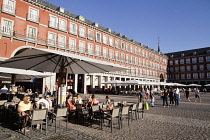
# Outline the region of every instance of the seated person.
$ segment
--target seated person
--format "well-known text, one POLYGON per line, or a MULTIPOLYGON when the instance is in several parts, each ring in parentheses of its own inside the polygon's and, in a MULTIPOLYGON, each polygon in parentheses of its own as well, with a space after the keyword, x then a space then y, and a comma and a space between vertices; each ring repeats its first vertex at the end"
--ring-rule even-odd
POLYGON ((24 96, 23 99, 18 105, 17 111, 21 113, 21 115, 23 118, 23 122, 21 131, 23 132, 25 129, 25 131, 29 131, 30 130, 25 128, 27 124, 28 122, 29 124, 29 115, 28 111, 31 110, 32 110, 31 107, 30 97, 28 96, 24 96))
POLYGON ((95 98, 95 94, 93 94, 92 97, 91 107, 93 105, 98 105, 99 101, 99 100, 95 98))
POLYGON ((69 95, 67 98, 66 102, 66 106, 70 108, 69 109, 71 112, 72 110, 76 110, 76 107, 73 105, 72 100, 72 95, 69 95))
POLYGON ((83 104, 82 99, 78 93, 76 96, 77 97, 75 103, 78 104, 82 104, 82 102, 83 104))
POLYGON ((113 108, 113 104, 110 99, 110 96, 106 96, 106 102, 103 104, 107 106, 105 107, 111 109, 113 108))
POLYGON ((45 95, 45 97, 36 102, 37 109, 38 107, 39 109, 39 104, 42 103, 44 103, 46 108, 48 109, 52 109, 52 102, 50 98, 50 95, 45 95))

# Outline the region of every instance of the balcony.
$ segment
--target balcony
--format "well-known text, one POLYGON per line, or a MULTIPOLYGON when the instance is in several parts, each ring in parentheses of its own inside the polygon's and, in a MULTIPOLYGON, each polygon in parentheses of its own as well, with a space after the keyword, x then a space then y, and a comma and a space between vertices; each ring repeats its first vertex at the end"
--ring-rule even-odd
POLYGON ((13 15, 15 15, 15 12, 16 10, 12 4, 12 6, 10 5, 3 4, 2 7, 2 12, 13 15))
POLYGON ((28 13, 27 16, 27 20, 37 23, 39 23, 39 16, 38 15, 34 15, 30 13, 28 13))

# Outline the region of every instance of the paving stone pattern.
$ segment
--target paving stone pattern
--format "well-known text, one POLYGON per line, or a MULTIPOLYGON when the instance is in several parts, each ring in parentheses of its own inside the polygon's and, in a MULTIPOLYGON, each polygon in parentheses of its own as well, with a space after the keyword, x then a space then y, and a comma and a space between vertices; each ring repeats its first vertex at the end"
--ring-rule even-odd
MULTIPOLYGON (((120 131, 115 125, 114 127, 114 131, 112 134, 109 127, 105 126, 103 130, 99 130, 99 125, 86 126, 79 124, 75 124, 73 120, 68 124, 68 131, 65 130, 65 123, 61 123, 61 127, 59 128, 57 133, 54 132, 54 128, 51 126, 49 126, 48 134, 46 137, 44 134, 40 134, 40 131, 36 130, 31 136, 29 132, 26 136, 9 127, 5 127, 5 123, 0 125, 0 140, 2 139, 1 136, 6 138, 8 136, 7 140, 25 140, 29 139, 38 140, 98 140, 127 140, 125 139, 134 140, 146 140, 150 139, 167 140, 184 140, 182 139, 191 140, 210 140, 210 93, 201 93, 202 102, 194 102, 194 95, 192 92, 190 95, 190 102, 186 102, 182 94, 180 104, 179 106, 162 107, 162 100, 157 95, 155 98, 155 107, 150 107, 150 110, 144 112, 144 119, 133 120, 128 128, 127 120, 123 120, 123 127, 120 131)), ((137 96, 110 95, 113 100, 118 101, 137 102, 137 96)), ((98 98, 101 102, 105 102, 105 95, 100 94, 96 94, 96 98, 98 98)))

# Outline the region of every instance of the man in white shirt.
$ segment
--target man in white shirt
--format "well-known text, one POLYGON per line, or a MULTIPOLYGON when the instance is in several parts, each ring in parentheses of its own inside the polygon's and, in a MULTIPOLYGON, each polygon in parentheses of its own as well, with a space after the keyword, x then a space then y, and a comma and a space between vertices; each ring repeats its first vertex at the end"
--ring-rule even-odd
POLYGON ((36 102, 36 103, 38 107, 40 103, 44 103, 46 108, 49 109, 53 108, 52 107, 52 102, 50 98, 50 95, 46 95, 45 97, 36 102))

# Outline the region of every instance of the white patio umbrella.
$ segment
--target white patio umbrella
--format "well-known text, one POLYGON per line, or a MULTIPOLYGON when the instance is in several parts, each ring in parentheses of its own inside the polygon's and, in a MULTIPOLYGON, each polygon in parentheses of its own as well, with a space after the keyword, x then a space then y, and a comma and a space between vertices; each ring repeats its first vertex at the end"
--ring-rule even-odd
POLYGON ((210 84, 206 84, 208 85, 203 85, 206 86, 210 86, 210 84))
POLYGON ((136 80, 127 80, 129 81, 124 81, 123 84, 128 85, 139 85, 140 81, 136 80))
MULTIPOLYGON (((125 70, 129 69, 116 64, 105 62, 107 61, 102 61, 95 59, 70 53, 48 49, 44 49, 36 48, 32 47, 31 49, 27 49, 21 52, 15 56, 1 63, 0 66, 7 67, 17 68, 29 70, 43 71, 50 72, 55 72, 59 73, 60 76, 61 74, 61 81, 66 78, 65 73, 78 74, 91 73, 106 72, 124 70, 125 70)), ((62 106, 62 94, 60 94, 60 106, 62 106)), ((60 91, 62 91, 63 86, 62 82, 60 87, 61 87, 60 91)))
POLYGON ((173 83, 175 87, 176 86, 186 86, 186 85, 179 83, 173 83))
POLYGON ((103 84, 108 84, 121 85, 123 84, 123 81, 117 80, 114 80, 105 82, 101 83, 103 84))
POLYGON ((186 86, 193 86, 197 87, 198 86, 202 86, 198 84, 190 84, 186 86))
POLYGON ((40 72, 30 70, 16 69, 12 68, 0 67, 0 74, 1 78, 9 79, 10 78, 11 80, 11 75, 14 74, 18 80, 25 79, 39 78, 43 78, 48 77, 53 75, 50 75, 40 72))

